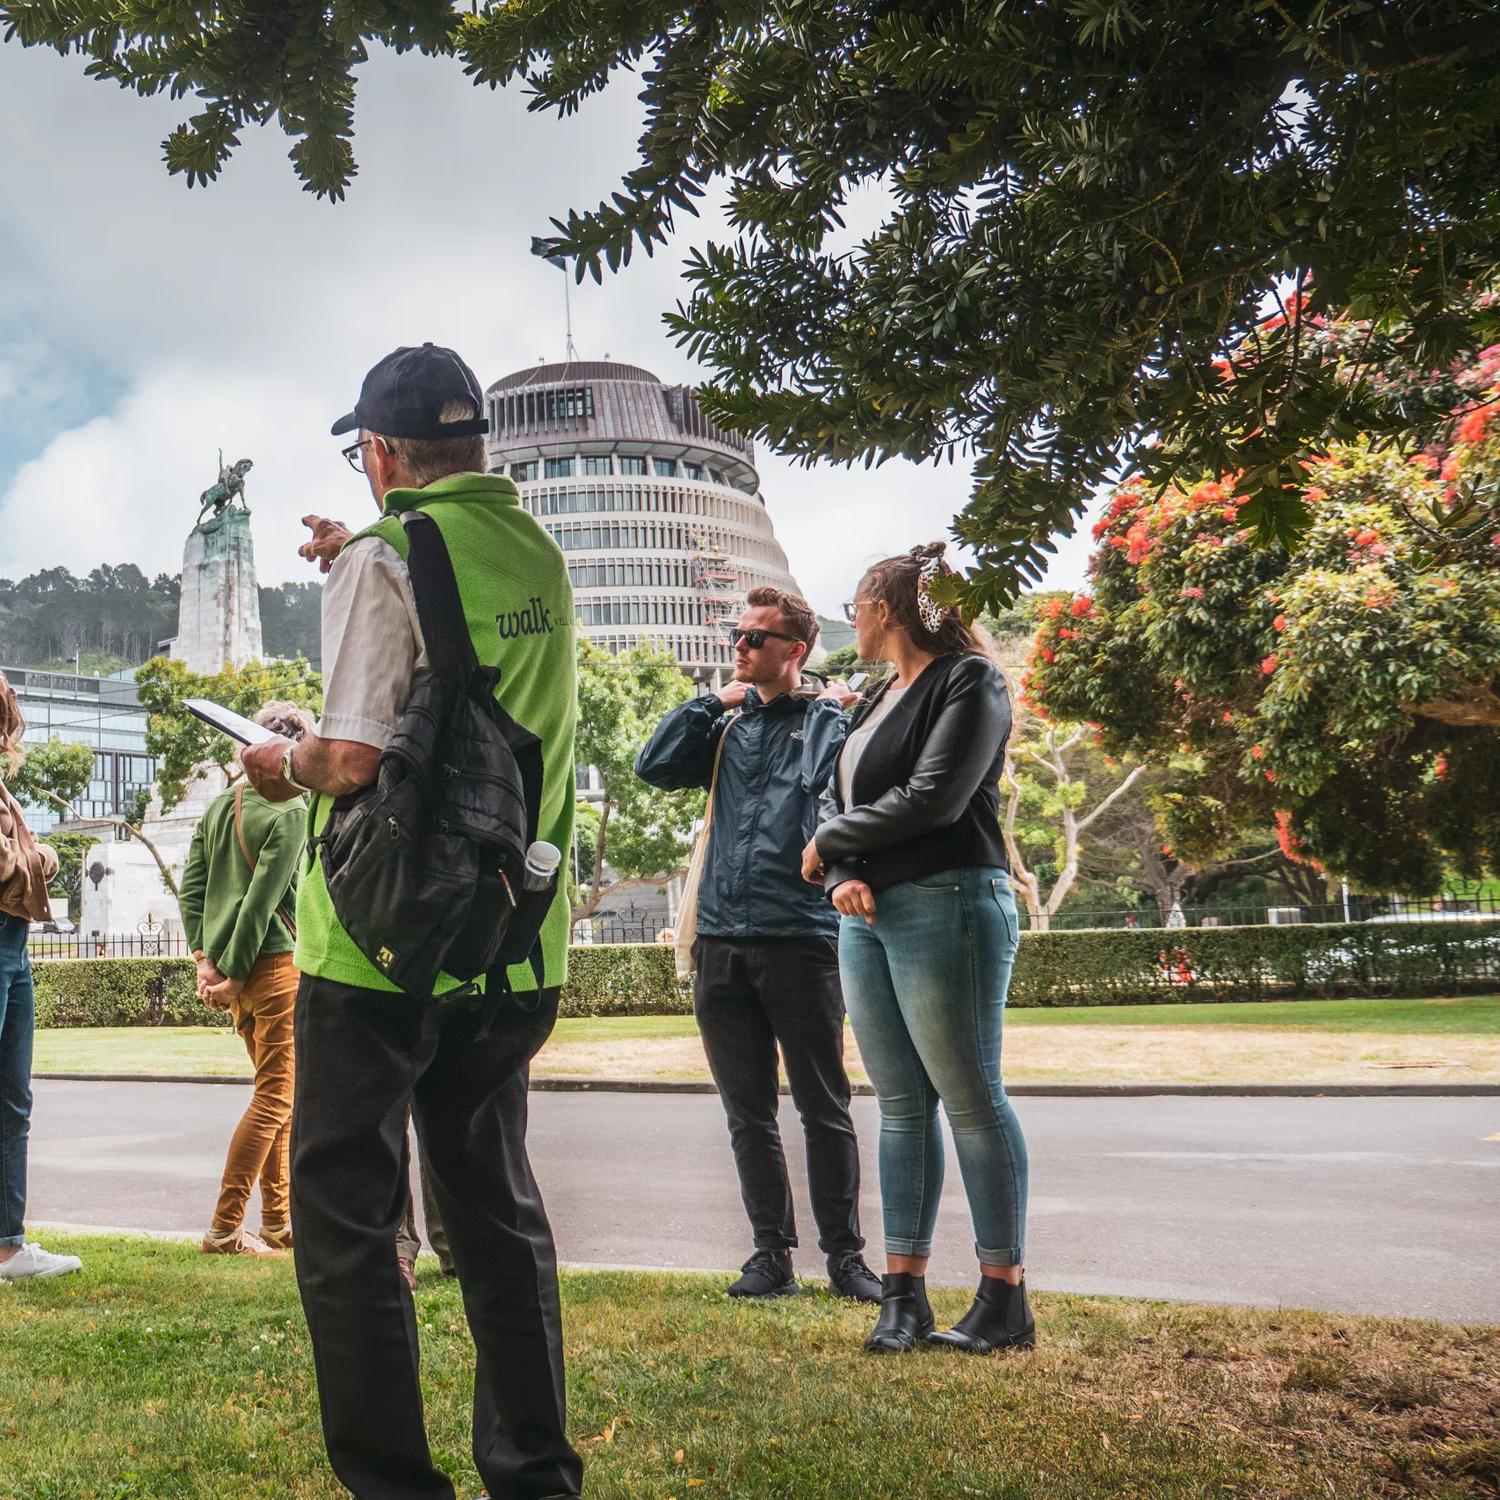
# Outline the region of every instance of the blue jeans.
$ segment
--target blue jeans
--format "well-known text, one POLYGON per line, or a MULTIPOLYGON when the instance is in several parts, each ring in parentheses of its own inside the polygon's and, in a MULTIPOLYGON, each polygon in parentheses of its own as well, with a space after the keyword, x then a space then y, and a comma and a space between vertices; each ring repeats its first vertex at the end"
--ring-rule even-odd
POLYGON ((16 1247, 24 1243, 23 1224, 26 1201, 27 1154, 32 1098, 30 1084, 35 1016, 33 985, 27 945, 30 923, 22 917, 0 913, 0 1247, 16 1247))
POLYGON ((954 869, 878 892, 873 926, 860 917, 843 916, 839 937, 843 991, 863 1060, 877 1095, 881 1114, 879 1161, 887 1254, 922 1257, 930 1254, 944 1176, 943 1139, 936 1109, 941 1100, 951 1127, 982 1264, 998 1266, 1023 1264, 1027 1188, 1027 1153, 1020 1126, 1000 1079, 1003 1010, 1018 942, 1018 918, 1006 872, 987 867, 954 869))

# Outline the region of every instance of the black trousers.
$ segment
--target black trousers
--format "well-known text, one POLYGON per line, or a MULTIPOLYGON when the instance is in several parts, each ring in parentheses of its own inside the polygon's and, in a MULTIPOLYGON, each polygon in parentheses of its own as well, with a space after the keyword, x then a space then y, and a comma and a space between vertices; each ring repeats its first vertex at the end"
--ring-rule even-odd
POLYGON ((546 1213, 526 1154, 528 1064, 555 1024, 558 991, 546 990, 531 1014, 506 1001, 482 1036, 485 1015, 465 1007, 420 1006, 407 998, 303 976, 295 1010, 298 1068, 291 1148, 291 1188, 296 1272, 313 1345, 325 1440, 334 1473, 361 1500, 453 1500, 452 1484, 431 1462, 418 1377, 418 1340, 413 1303, 397 1268, 395 1242, 407 1204, 406 1119, 414 1113, 451 1243, 476 1354, 472 1452, 493 1500, 551 1500, 580 1493, 582 1462, 566 1439, 563 1357, 555 1253, 546 1213))
POLYGON ((710 1068, 725 1109, 743 1199, 757 1249, 788 1249, 798 1245, 792 1198, 778 1124, 778 1045, 806 1140, 809 1192, 824 1254, 863 1248, 858 1216, 860 1169, 857 1142, 849 1111, 850 1088, 843 1060, 844 1008, 834 939, 740 939, 703 936, 696 942, 695 1012, 710 1068))

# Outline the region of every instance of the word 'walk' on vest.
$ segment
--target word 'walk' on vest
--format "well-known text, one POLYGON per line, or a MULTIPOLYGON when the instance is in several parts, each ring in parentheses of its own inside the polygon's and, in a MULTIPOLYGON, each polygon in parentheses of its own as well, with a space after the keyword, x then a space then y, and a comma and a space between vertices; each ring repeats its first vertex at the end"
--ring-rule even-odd
POLYGON ((551 633, 554 627, 551 612, 538 596, 530 596, 527 608, 518 611, 514 610, 497 614, 496 619, 498 633, 502 639, 513 639, 521 637, 551 633))

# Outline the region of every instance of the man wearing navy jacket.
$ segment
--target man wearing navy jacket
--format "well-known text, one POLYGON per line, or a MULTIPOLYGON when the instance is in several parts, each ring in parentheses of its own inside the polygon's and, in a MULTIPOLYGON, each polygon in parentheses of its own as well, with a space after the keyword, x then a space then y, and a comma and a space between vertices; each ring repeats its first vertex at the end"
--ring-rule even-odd
POLYGON ((798 1244, 792 1200, 778 1124, 778 1046, 805 1133, 810 1194, 831 1284, 839 1294, 878 1303, 881 1286, 863 1260, 858 1214, 860 1167, 843 1056, 844 1010, 837 958, 838 917, 818 889, 800 878, 801 851, 816 830, 817 804, 846 731, 841 691, 803 680, 803 667, 818 635, 818 619, 803 599, 779 589, 753 590, 735 631, 736 678, 717 694, 689 701, 664 717, 637 759, 636 774, 661 789, 708 788, 719 758, 712 825, 698 896, 695 1011, 711 1070, 723 1102, 754 1248, 728 1295, 764 1299, 798 1292, 790 1251, 798 1244))

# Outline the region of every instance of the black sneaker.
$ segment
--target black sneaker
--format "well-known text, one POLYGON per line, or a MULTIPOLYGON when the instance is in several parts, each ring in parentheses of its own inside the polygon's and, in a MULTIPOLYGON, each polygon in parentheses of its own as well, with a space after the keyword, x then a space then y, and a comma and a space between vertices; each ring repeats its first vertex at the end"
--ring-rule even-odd
POLYGON ((799 1294, 800 1288, 793 1275, 791 1255, 787 1250, 760 1249, 755 1251, 742 1267, 742 1275, 725 1290, 730 1297, 761 1299, 799 1294))
POLYGON ((882 1297, 881 1283, 865 1262, 859 1251, 849 1250, 829 1256, 827 1264, 831 1288, 836 1294, 862 1303, 879 1304, 882 1297))

